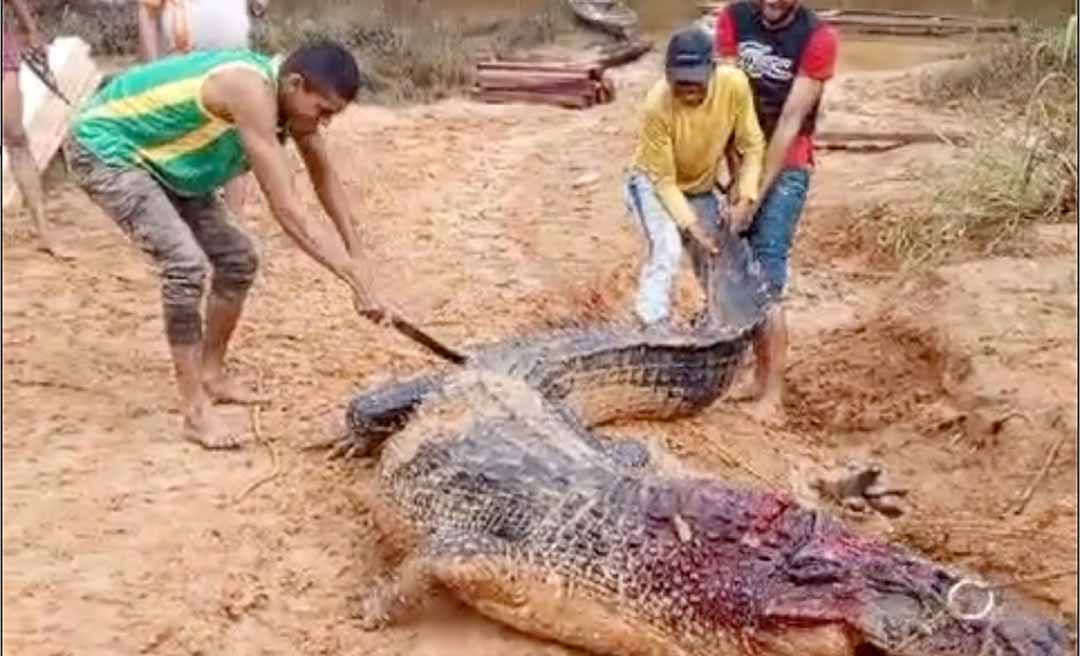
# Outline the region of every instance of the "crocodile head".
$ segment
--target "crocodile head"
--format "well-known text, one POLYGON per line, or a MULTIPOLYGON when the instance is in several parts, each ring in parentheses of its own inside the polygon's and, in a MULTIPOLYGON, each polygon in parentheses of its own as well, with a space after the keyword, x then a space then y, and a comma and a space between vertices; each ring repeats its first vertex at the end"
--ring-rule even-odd
POLYGON ((856 644, 864 645, 862 653, 901 656, 1064 656, 1070 649, 1070 640, 1062 624, 1029 611, 1003 590, 954 573, 893 546, 866 539, 840 528, 835 522, 827 521, 815 531, 814 537, 787 560, 784 570, 785 581, 771 595, 764 615, 781 625, 805 622, 840 621, 846 623, 856 644))
MULTIPOLYGON (((921 597, 912 590, 875 590, 861 615, 861 627, 868 642, 888 654, 898 656, 1063 656, 1069 652, 1070 641, 1063 626, 1049 619, 1030 614, 1013 601, 1001 598, 1000 591, 977 584, 968 579, 951 579, 947 587, 943 604, 939 593, 921 597)), ((939 575, 940 580, 949 580, 939 575)))

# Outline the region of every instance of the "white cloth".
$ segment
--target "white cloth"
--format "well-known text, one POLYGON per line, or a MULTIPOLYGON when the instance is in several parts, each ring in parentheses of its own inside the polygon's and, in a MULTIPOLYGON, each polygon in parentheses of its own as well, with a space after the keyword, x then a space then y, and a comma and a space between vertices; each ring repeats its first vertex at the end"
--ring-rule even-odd
POLYGON ((190 50, 245 49, 249 48, 251 25, 247 0, 165 0, 161 16, 161 31, 163 39, 163 49, 167 52, 177 52, 177 28, 182 24, 183 16, 182 12, 186 12, 190 43, 190 50))

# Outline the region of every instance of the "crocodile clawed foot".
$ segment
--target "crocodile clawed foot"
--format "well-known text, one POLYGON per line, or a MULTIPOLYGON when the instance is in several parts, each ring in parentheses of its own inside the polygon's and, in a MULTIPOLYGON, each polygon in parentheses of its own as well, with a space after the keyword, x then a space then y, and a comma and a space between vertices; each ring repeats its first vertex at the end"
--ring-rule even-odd
POLYGON ((848 466, 843 473, 830 477, 821 477, 814 481, 813 486, 820 493, 852 511, 865 512, 869 508, 889 517, 899 516, 903 511, 897 502, 899 498, 907 495, 909 490, 898 488, 890 488, 885 485, 882 479, 885 471, 878 465, 870 464, 848 466))
POLYGON ((380 441, 367 434, 359 434, 352 432, 348 432, 335 441, 328 455, 330 460, 344 459, 348 460, 367 456, 372 454, 380 441))
POLYGON ((366 631, 375 631, 385 628, 391 624, 392 620, 389 610, 387 589, 391 582, 385 578, 378 578, 370 583, 366 590, 349 598, 350 610, 350 617, 355 620, 360 628, 366 631))
POLYGON ((362 629, 369 631, 382 629, 399 622, 424 605, 430 595, 435 583, 429 561, 425 558, 409 556, 395 572, 377 579, 370 584, 365 591, 352 599, 354 605, 352 615, 362 629))
POLYGON ((358 601, 359 608, 355 611, 353 617, 357 622, 358 626, 365 631, 372 632, 380 630, 389 626, 391 622, 391 618, 388 612, 386 612, 386 605, 382 603, 377 595, 369 595, 358 601))
POLYGON ((630 469, 643 469, 651 465, 651 455, 645 443, 636 439, 626 438, 622 439, 609 439, 605 441, 607 453, 615 460, 618 465, 630 469))

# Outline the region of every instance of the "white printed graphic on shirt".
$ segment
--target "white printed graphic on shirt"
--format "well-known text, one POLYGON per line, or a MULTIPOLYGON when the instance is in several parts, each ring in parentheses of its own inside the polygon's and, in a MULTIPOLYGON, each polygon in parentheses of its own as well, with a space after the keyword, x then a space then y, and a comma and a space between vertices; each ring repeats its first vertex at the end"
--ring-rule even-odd
POLYGON ((738 51, 739 65, 749 77, 754 78, 766 77, 780 81, 791 80, 794 76, 792 72, 793 62, 790 58, 772 54, 772 46, 755 41, 745 41, 738 44, 738 51))

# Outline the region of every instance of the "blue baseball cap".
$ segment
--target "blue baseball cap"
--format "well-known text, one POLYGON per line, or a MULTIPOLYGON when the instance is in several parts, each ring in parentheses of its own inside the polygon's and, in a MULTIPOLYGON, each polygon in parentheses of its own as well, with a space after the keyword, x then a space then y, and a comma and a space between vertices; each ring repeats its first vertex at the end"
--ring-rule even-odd
POLYGON ((704 30, 696 27, 689 27, 674 34, 668 44, 665 64, 668 74, 672 81, 705 84, 709 81, 713 71, 713 41, 704 30))

